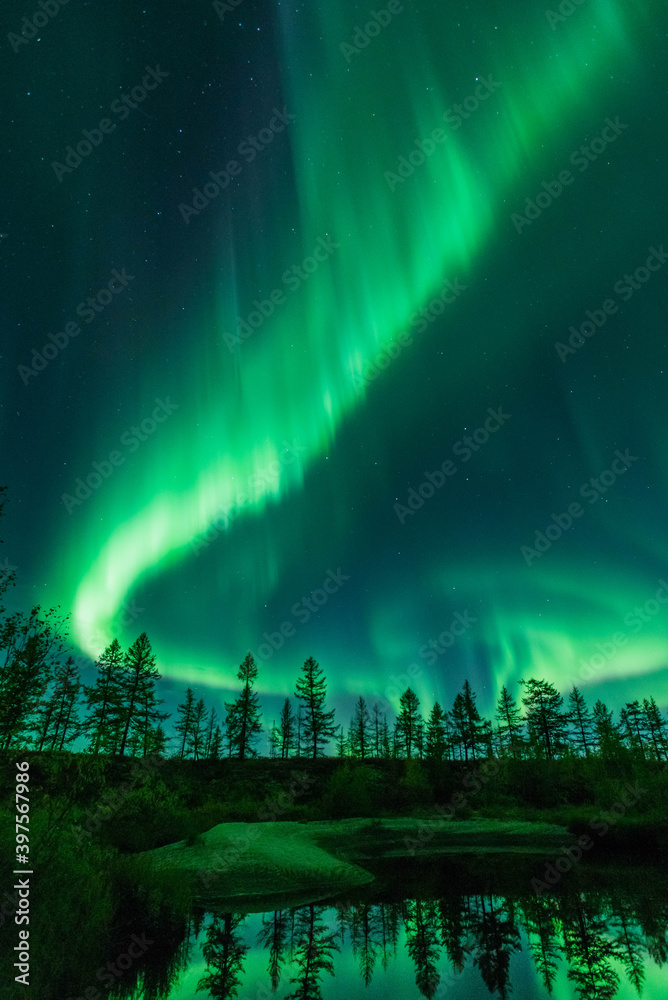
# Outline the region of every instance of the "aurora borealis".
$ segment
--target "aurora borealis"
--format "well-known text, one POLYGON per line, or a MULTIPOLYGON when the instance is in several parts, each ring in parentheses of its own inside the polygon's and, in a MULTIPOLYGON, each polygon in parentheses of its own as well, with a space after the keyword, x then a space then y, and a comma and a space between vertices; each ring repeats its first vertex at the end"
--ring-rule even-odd
MULTIPOLYGON (((17 568, 16 606, 59 604, 72 614, 72 637, 83 658, 95 657, 115 633, 126 644, 146 629, 166 681, 226 693, 248 648, 257 655, 261 698, 272 705, 292 692, 301 662, 311 653, 324 666, 334 703, 397 697, 409 680, 425 705, 450 702, 467 677, 487 712, 502 685, 533 675, 617 705, 648 693, 666 701, 667 602, 665 301, 666 285, 665 10, 658 4, 601 0, 529 10, 496 4, 443 6, 433 0, 378 6, 382 18, 349 1, 207 3, 186 11, 169 3, 100 10, 74 0, 21 45, 5 40, 6 86, 14 101, 5 115, 4 324, 2 379, 3 467, 9 491, 3 554, 17 568)), ((9 3, 6 31, 19 32, 25 7, 9 3)))

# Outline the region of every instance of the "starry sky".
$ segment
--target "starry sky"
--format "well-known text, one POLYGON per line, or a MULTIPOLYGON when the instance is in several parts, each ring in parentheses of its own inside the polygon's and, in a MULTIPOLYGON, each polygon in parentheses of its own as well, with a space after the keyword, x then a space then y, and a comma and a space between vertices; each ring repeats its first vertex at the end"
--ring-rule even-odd
POLYGON ((108 9, 76 0, 50 13, 10 0, 4 7, 3 201, 0 248, 3 275, 1 368, 2 482, 9 487, 1 568, 18 567, 10 607, 59 606, 71 615, 71 639, 85 665, 116 635, 125 646, 146 630, 174 698, 189 684, 210 702, 228 695, 245 652, 255 653, 262 703, 275 707, 290 693, 305 656, 314 655, 325 669, 333 702, 348 709, 359 694, 394 706, 409 682, 428 709, 436 698, 448 706, 467 677, 488 713, 502 686, 535 675, 617 706, 636 696, 668 701, 668 528, 666 518, 666 294, 667 282, 666 13, 656 0, 589 0, 577 5, 442 4, 433 0, 373 7, 345 0, 114 4, 108 9))

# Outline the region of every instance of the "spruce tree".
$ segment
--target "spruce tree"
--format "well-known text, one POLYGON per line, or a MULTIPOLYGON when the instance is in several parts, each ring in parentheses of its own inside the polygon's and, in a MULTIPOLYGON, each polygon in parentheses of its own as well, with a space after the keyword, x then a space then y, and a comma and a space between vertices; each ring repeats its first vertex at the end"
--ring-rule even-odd
POLYGON ((643 699, 643 710, 646 721, 650 744, 653 749, 653 754, 657 760, 665 760, 667 755, 668 745, 668 726, 665 719, 662 716, 653 696, 648 699, 643 699))
POLYGON ((54 675, 54 687, 51 695, 43 707, 44 717, 48 720, 46 727, 40 727, 38 749, 61 751, 79 735, 79 724, 77 706, 81 685, 78 666, 70 655, 65 662, 56 665, 54 675))
POLYGON ((593 710, 593 722, 595 738, 599 755, 607 759, 618 756, 622 747, 619 726, 612 721, 613 714, 601 700, 597 700, 593 710))
POLYGON ((580 755, 589 756, 594 744, 594 722, 587 706, 584 698, 578 688, 574 685, 570 693, 567 717, 572 730, 571 737, 580 755))
POLYGON ((203 755, 205 759, 210 759, 212 755, 211 751, 215 729, 217 724, 217 716, 214 708, 212 707, 209 713, 208 721, 206 724, 206 734, 204 742, 204 746, 203 755))
POLYGON ((192 720, 187 743, 187 752, 190 753, 195 761, 201 758, 203 754, 205 738, 206 738, 206 717, 207 713, 203 699, 199 699, 193 708, 192 720))
POLYGON ((350 731, 349 743, 351 755, 363 759, 372 756, 372 737, 371 718, 364 698, 361 695, 356 703, 350 731))
POLYGON ((280 730, 273 721, 272 725, 268 731, 269 756, 273 759, 280 757, 281 743, 281 737, 280 730))
POLYGON ((440 760, 444 759, 446 751, 445 714, 439 703, 435 702, 428 719, 426 733, 426 756, 431 759, 440 760))
POLYGON ((521 750, 523 742, 523 731, 524 727, 520 708, 504 684, 498 699, 496 712, 497 728, 497 735, 502 752, 509 752, 514 759, 521 757, 521 750))
POLYGON ((240 667, 236 677, 243 682, 242 692, 235 703, 225 705, 227 712, 226 722, 228 733, 228 742, 231 754, 241 760, 258 755, 254 745, 263 730, 261 722, 261 712, 258 695, 252 688, 258 672, 253 656, 249 651, 240 667))
POLYGON ((84 729, 90 740, 88 749, 96 754, 101 751, 112 754, 120 737, 121 719, 121 689, 124 666, 124 655, 118 639, 115 638, 103 652, 96 663, 98 674, 95 684, 91 686, 84 686, 87 708, 87 714, 84 729))
POLYGON ((348 756, 350 744, 349 737, 347 739, 345 733, 343 724, 340 724, 336 727, 337 731, 336 742, 335 744, 337 757, 342 758, 348 756))
POLYGON ((296 735, 296 721, 289 698, 285 698, 280 717, 280 755, 283 760, 289 758, 295 747, 296 735))
POLYGON ((418 697, 409 686, 400 698, 400 708, 395 728, 397 748, 397 753, 402 754, 409 758, 413 756, 416 749, 416 740, 419 724, 422 720, 420 714, 418 697))
POLYGON ((211 760, 218 760, 220 757, 223 739, 220 725, 216 725, 212 737, 208 755, 211 760))
POLYGON ((324 706, 326 695, 326 682, 323 671, 313 657, 309 657, 303 665, 302 674, 297 680, 295 695, 302 703, 304 707, 303 739, 313 758, 323 755, 322 749, 336 733, 336 727, 334 723, 334 710, 325 711, 324 706))
POLYGON ((150 723, 161 714, 153 715, 154 709, 150 704, 156 681, 160 680, 161 676, 155 666, 156 658, 152 651, 150 641, 144 631, 127 651, 124 663, 124 673, 121 684, 122 712, 125 720, 118 753, 124 755, 131 729, 142 713, 141 726, 147 718, 150 723))
POLYGON ((567 717, 563 709, 563 698, 552 684, 542 680, 530 679, 519 681, 527 690, 522 699, 525 712, 527 731, 534 747, 540 755, 544 754, 549 759, 553 759, 562 753, 567 744, 567 717))
POLYGON ((179 739, 177 754, 184 759, 193 721, 193 716, 195 708, 195 697, 192 689, 189 686, 186 691, 186 696, 185 701, 177 706, 177 714, 179 717, 173 727, 179 739))
POLYGON ((620 713, 622 724, 622 733, 631 749, 646 759, 646 744, 649 740, 649 727, 647 719, 637 699, 632 702, 626 704, 620 713))

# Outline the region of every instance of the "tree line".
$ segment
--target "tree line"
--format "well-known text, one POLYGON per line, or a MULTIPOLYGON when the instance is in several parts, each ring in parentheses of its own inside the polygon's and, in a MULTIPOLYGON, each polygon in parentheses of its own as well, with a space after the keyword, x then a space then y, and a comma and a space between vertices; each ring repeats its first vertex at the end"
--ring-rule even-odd
POLYGON ((477 706, 477 697, 467 680, 448 711, 437 702, 424 715, 418 696, 409 686, 401 696, 396 720, 391 723, 377 701, 370 705, 359 695, 349 724, 335 723, 335 710, 326 708, 326 679, 323 669, 312 656, 305 660, 295 685, 294 702, 286 696, 278 720, 265 727, 256 686, 258 669, 250 652, 238 668, 239 691, 221 716, 189 687, 177 708, 170 735, 163 725, 172 714, 162 711, 157 685, 161 678, 148 636, 144 631, 125 652, 115 638, 96 661, 97 677, 91 685, 82 684, 78 666, 70 655, 63 659, 62 622, 36 608, 27 616, 11 615, 0 628, 0 643, 5 655, 0 672, 0 746, 52 751, 69 749, 76 740, 83 740, 86 752, 136 756, 167 755, 190 759, 249 758, 260 756, 258 744, 266 738, 263 755, 273 758, 320 757, 332 750, 337 756, 362 759, 402 757, 468 761, 496 756, 517 758, 614 757, 627 750, 647 759, 668 760, 668 722, 652 697, 625 703, 617 719, 600 699, 590 708, 580 690, 574 685, 566 700, 550 682, 533 678, 519 681, 522 691, 520 704, 505 685, 498 698, 492 720, 482 716, 477 706))

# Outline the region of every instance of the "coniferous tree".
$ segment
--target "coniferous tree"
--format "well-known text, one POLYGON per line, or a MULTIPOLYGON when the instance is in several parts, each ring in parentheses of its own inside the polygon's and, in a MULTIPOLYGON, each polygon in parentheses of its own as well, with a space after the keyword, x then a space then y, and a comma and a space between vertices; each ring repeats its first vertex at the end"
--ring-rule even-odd
POLYGON ((281 740, 280 749, 280 755, 282 759, 288 759, 295 747, 296 733, 296 721, 289 698, 286 698, 281 711, 280 722, 280 736, 281 740))
POLYGON ((584 698, 578 688, 574 685, 570 693, 567 717, 572 730, 571 737, 580 755, 589 756, 594 744, 594 722, 584 698))
POLYGON ((121 707, 125 720, 118 753, 124 755, 131 729, 138 720, 141 712, 139 725, 146 726, 160 717, 161 713, 156 712, 154 695, 155 683, 162 678, 155 666, 156 658, 152 651, 150 641, 144 631, 130 647, 125 657, 124 666, 124 673, 121 684, 121 707))
POLYGON ((520 709, 515 700, 505 685, 499 695, 496 712, 497 728, 497 735, 502 752, 508 753, 515 759, 521 756, 524 725, 520 709))
POLYGON ((349 743, 351 755, 363 759, 372 756, 372 737, 371 718, 364 698, 361 695, 356 703, 350 731, 349 743))
POLYGON ((150 748, 153 741, 157 725, 159 725, 169 717, 170 713, 160 712, 158 706, 163 704, 163 699, 159 699, 156 694, 155 679, 161 679, 159 677, 154 679, 142 676, 137 697, 137 712, 132 724, 132 729, 137 738, 133 743, 133 753, 146 756, 151 752, 150 748))
POLYGON ((383 714, 383 720, 381 726, 380 744, 381 748, 381 756, 385 759, 389 759, 392 753, 392 749, 388 723, 385 714, 383 714))
POLYGON ((622 734, 631 749, 646 759, 646 742, 649 737, 647 720, 638 700, 627 703, 620 713, 622 734))
POLYGON ((203 699, 199 699, 193 709, 191 725, 186 746, 187 752, 192 755, 194 760, 199 760, 203 753, 206 734, 206 717, 207 713, 203 699))
POLYGON ((39 606, 35 606, 27 616, 20 612, 8 616, 0 625, 0 749, 8 749, 16 739, 26 740, 29 732, 34 728, 34 719, 64 648, 61 637, 66 622, 57 618, 58 610, 52 609, 42 617, 39 606))
POLYGON ((297 680, 295 695, 304 705, 303 739, 312 757, 322 756, 322 749, 336 733, 336 727, 334 723, 334 710, 325 711, 324 706, 326 695, 326 682, 323 671, 313 657, 309 657, 303 665, 302 674, 297 680))
POLYGON ((416 752, 416 741, 418 730, 418 726, 421 720, 418 697, 409 686, 400 698, 400 709, 395 727, 396 747, 397 754, 402 754, 409 758, 416 752))
POLYGON ((373 755, 378 758, 378 757, 382 756, 381 749, 382 715, 378 703, 374 703, 372 707, 373 716, 372 721, 373 755))
POLYGON ((281 740, 280 729, 276 726, 274 721, 268 731, 268 736, 269 754, 270 758, 274 759, 280 756, 281 744, 281 740))
POLYGON ((219 724, 216 727, 213 733, 208 755, 211 760, 219 760, 222 746, 222 732, 219 724))
POLYGON ((563 709, 563 698, 552 684, 543 680, 531 679, 519 682, 526 688, 522 701, 524 706, 528 734, 533 746, 538 753, 552 759, 560 755, 567 744, 567 717, 563 709))
POLYGON ((653 696, 648 700, 646 697, 643 701, 643 710, 649 735, 649 741, 653 754, 657 760, 665 760, 667 755, 668 745, 667 733, 668 727, 665 720, 661 715, 660 711, 653 696))
POLYGON ((226 723, 231 754, 241 760, 258 755, 254 745, 258 737, 263 732, 258 694, 252 688, 258 672, 253 656, 249 651, 240 667, 236 677, 243 682, 243 689, 235 703, 225 705, 227 712, 226 723))
POLYGON ((204 746, 203 755, 205 759, 211 759, 212 755, 211 752, 215 729, 217 724, 217 717, 215 709, 212 707, 209 712, 208 721, 206 724, 206 734, 204 742, 204 746))
POLYGON ((181 704, 177 705, 177 714, 179 717, 173 727, 179 739, 177 755, 183 759, 185 756, 191 729, 195 707, 195 697, 192 689, 189 686, 186 691, 186 700, 181 704))
POLYGON ((154 755, 161 757, 165 755, 168 743, 170 738, 167 736, 161 723, 158 724, 151 734, 148 753, 154 755))
POLYGON ((446 753, 445 714, 438 702, 435 702, 428 719, 426 733, 426 756, 432 759, 443 760, 446 753))
POLYGON ((47 725, 38 726, 39 733, 37 749, 61 751, 79 735, 79 725, 77 703, 81 687, 78 668, 71 656, 64 662, 56 665, 54 673, 54 686, 51 696, 43 705, 42 712, 47 725))
POLYGON ((599 755, 608 758, 613 758, 619 755, 622 745, 619 727, 614 723, 612 718, 613 714, 601 700, 597 700, 592 712, 595 738, 599 755))
POLYGON ((100 752, 113 753, 119 740, 122 721, 121 694, 124 664, 124 655, 118 639, 113 639, 96 662, 98 673, 95 685, 83 687, 87 705, 87 715, 84 725, 84 730, 90 739, 89 750, 96 754, 100 752))
POLYGON ((303 706, 299 703, 296 721, 296 739, 295 743, 296 749, 296 755, 298 758, 302 756, 304 724, 304 713, 303 706))
POLYGON ((346 738, 345 731, 343 725, 339 724, 337 727, 337 733, 335 745, 337 757, 342 758, 348 756, 349 752, 349 738, 346 738))

